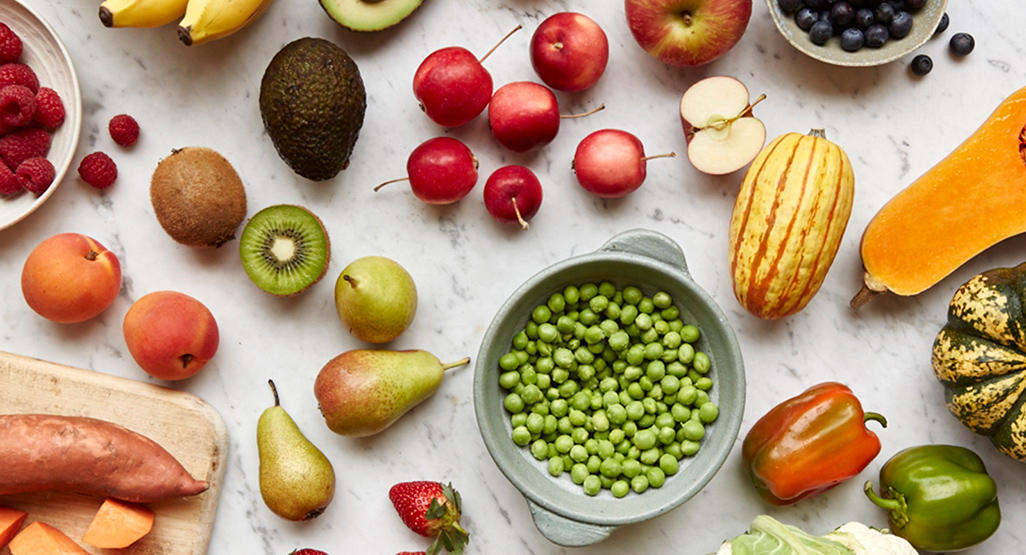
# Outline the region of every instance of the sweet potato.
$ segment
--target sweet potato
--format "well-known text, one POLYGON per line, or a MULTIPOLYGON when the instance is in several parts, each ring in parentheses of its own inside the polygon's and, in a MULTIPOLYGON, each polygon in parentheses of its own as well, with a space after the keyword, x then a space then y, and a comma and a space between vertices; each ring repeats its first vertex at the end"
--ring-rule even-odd
POLYGON ((9 545, 12 555, 90 555, 83 548, 59 530, 43 522, 35 521, 30 524, 12 539, 9 545))
POLYGON ((98 510, 82 538, 84 542, 99 548, 119 549, 127 547, 140 539, 151 531, 154 520, 154 515, 153 511, 144 506, 108 498, 103 503, 98 510))
POLYGON ((207 482, 194 479, 173 456, 151 439, 113 423, 93 418, 38 414, 0 415, 0 462, 4 466, 0 476, 0 495, 43 490, 69 491, 144 503, 197 494, 207 489, 207 482))
POLYGON ((0 507, 0 550, 4 547, 19 530, 26 517, 26 512, 10 508, 0 507))

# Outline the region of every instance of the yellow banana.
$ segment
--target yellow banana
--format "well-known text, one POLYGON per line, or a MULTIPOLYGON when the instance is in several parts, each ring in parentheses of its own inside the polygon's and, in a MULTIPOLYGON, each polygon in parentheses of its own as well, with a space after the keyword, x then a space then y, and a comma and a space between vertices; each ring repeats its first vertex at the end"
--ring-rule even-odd
POLYGON ((179 23, 178 36, 185 45, 194 45, 225 37, 239 30, 260 16, 267 8, 273 0, 189 0, 183 19, 179 23))
POLYGON ((99 18, 106 27, 152 27, 161 26, 181 18, 186 11, 187 0, 104 0, 99 9, 99 18))

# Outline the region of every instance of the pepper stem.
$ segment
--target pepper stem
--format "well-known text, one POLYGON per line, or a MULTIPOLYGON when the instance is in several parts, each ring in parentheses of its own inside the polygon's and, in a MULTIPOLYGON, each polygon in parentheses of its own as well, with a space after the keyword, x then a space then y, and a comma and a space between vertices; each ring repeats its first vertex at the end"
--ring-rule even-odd
POLYGON ((909 517, 907 511, 907 504, 903 495, 892 488, 888 488, 892 498, 885 498, 880 496, 874 491, 872 482, 867 480, 864 485, 864 491, 867 497, 876 505, 889 511, 889 519, 892 525, 898 528, 902 528, 909 523, 909 517))
POLYGON ((886 418, 882 415, 878 413, 874 412, 864 412, 864 423, 871 421, 875 421, 881 424, 882 427, 887 428, 887 422, 886 418))

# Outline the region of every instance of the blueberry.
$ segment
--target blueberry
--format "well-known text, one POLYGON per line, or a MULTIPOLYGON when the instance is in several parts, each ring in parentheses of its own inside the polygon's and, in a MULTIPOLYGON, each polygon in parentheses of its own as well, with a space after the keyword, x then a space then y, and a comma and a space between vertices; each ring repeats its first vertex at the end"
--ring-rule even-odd
POLYGON ((912 15, 905 11, 901 11, 894 17, 889 26, 889 33, 892 38, 900 39, 908 35, 912 28, 913 24, 913 20, 912 15))
POLYGON ((805 5, 811 9, 815 11, 822 10, 828 6, 827 0, 805 0, 805 5))
POLYGON ((917 11, 926 5, 926 0, 905 0, 905 9, 909 11, 917 11))
POLYGON ((792 14, 796 12, 802 4, 802 0, 778 0, 778 5, 782 11, 786 14, 792 14))
POLYGON ((865 45, 874 48, 878 48, 884 45, 889 38, 889 33, 887 27, 880 23, 873 23, 865 32, 865 45))
POLYGON ((876 21, 872 10, 867 8, 862 8, 857 10, 854 17, 854 22, 855 26, 862 30, 866 29, 876 21))
POLYGON ((805 8, 801 8, 795 15, 795 22, 798 27, 804 31, 809 31, 813 24, 818 21, 818 17, 816 13, 807 7, 805 8))
POLYGON ((841 27, 846 27, 854 20, 855 11, 849 2, 843 0, 834 3, 830 10, 829 19, 833 25, 841 27))
POLYGON ((854 52, 862 48, 865 42, 865 38, 862 31, 853 27, 849 27, 842 32, 840 38, 840 43, 843 50, 850 52, 854 52))
POLYGON ((833 26, 827 21, 819 20, 810 28, 809 33, 810 41, 817 45, 824 45, 833 34, 833 26))
POLYGON ((974 48, 975 42, 972 36, 966 33, 956 33, 951 38, 949 42, 950 51, 958 56, 967 56, 974 48))
POLYGON ((876 21, 885 25, 890 24, 896 13, 894 6, 885 2, 878 5, 875 11, 875 17, 876 21))
POLYGON ((928 74, 932 70, 933 64, 932 60, 929 56, 920 54, 914 57, 911 62, 910 67, 911 71, 916 75, 921 76, 928 74))
POLYGON ((937 35, 943 32, 948 28, 949 24, 949 17, 946 11, 942 16, 933 35, 937 35))

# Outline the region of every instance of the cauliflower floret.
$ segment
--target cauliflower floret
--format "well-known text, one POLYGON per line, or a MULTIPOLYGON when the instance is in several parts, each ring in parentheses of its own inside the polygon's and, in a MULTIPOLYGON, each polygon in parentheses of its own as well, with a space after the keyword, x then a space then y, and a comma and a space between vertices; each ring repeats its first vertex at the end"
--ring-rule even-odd
POLYGON ((848 522, 825 536, 844 545, 855 551, 855 555, 917 555, 917 550, 907 541, 901 537, 872 528, 858 522, 848 522))

